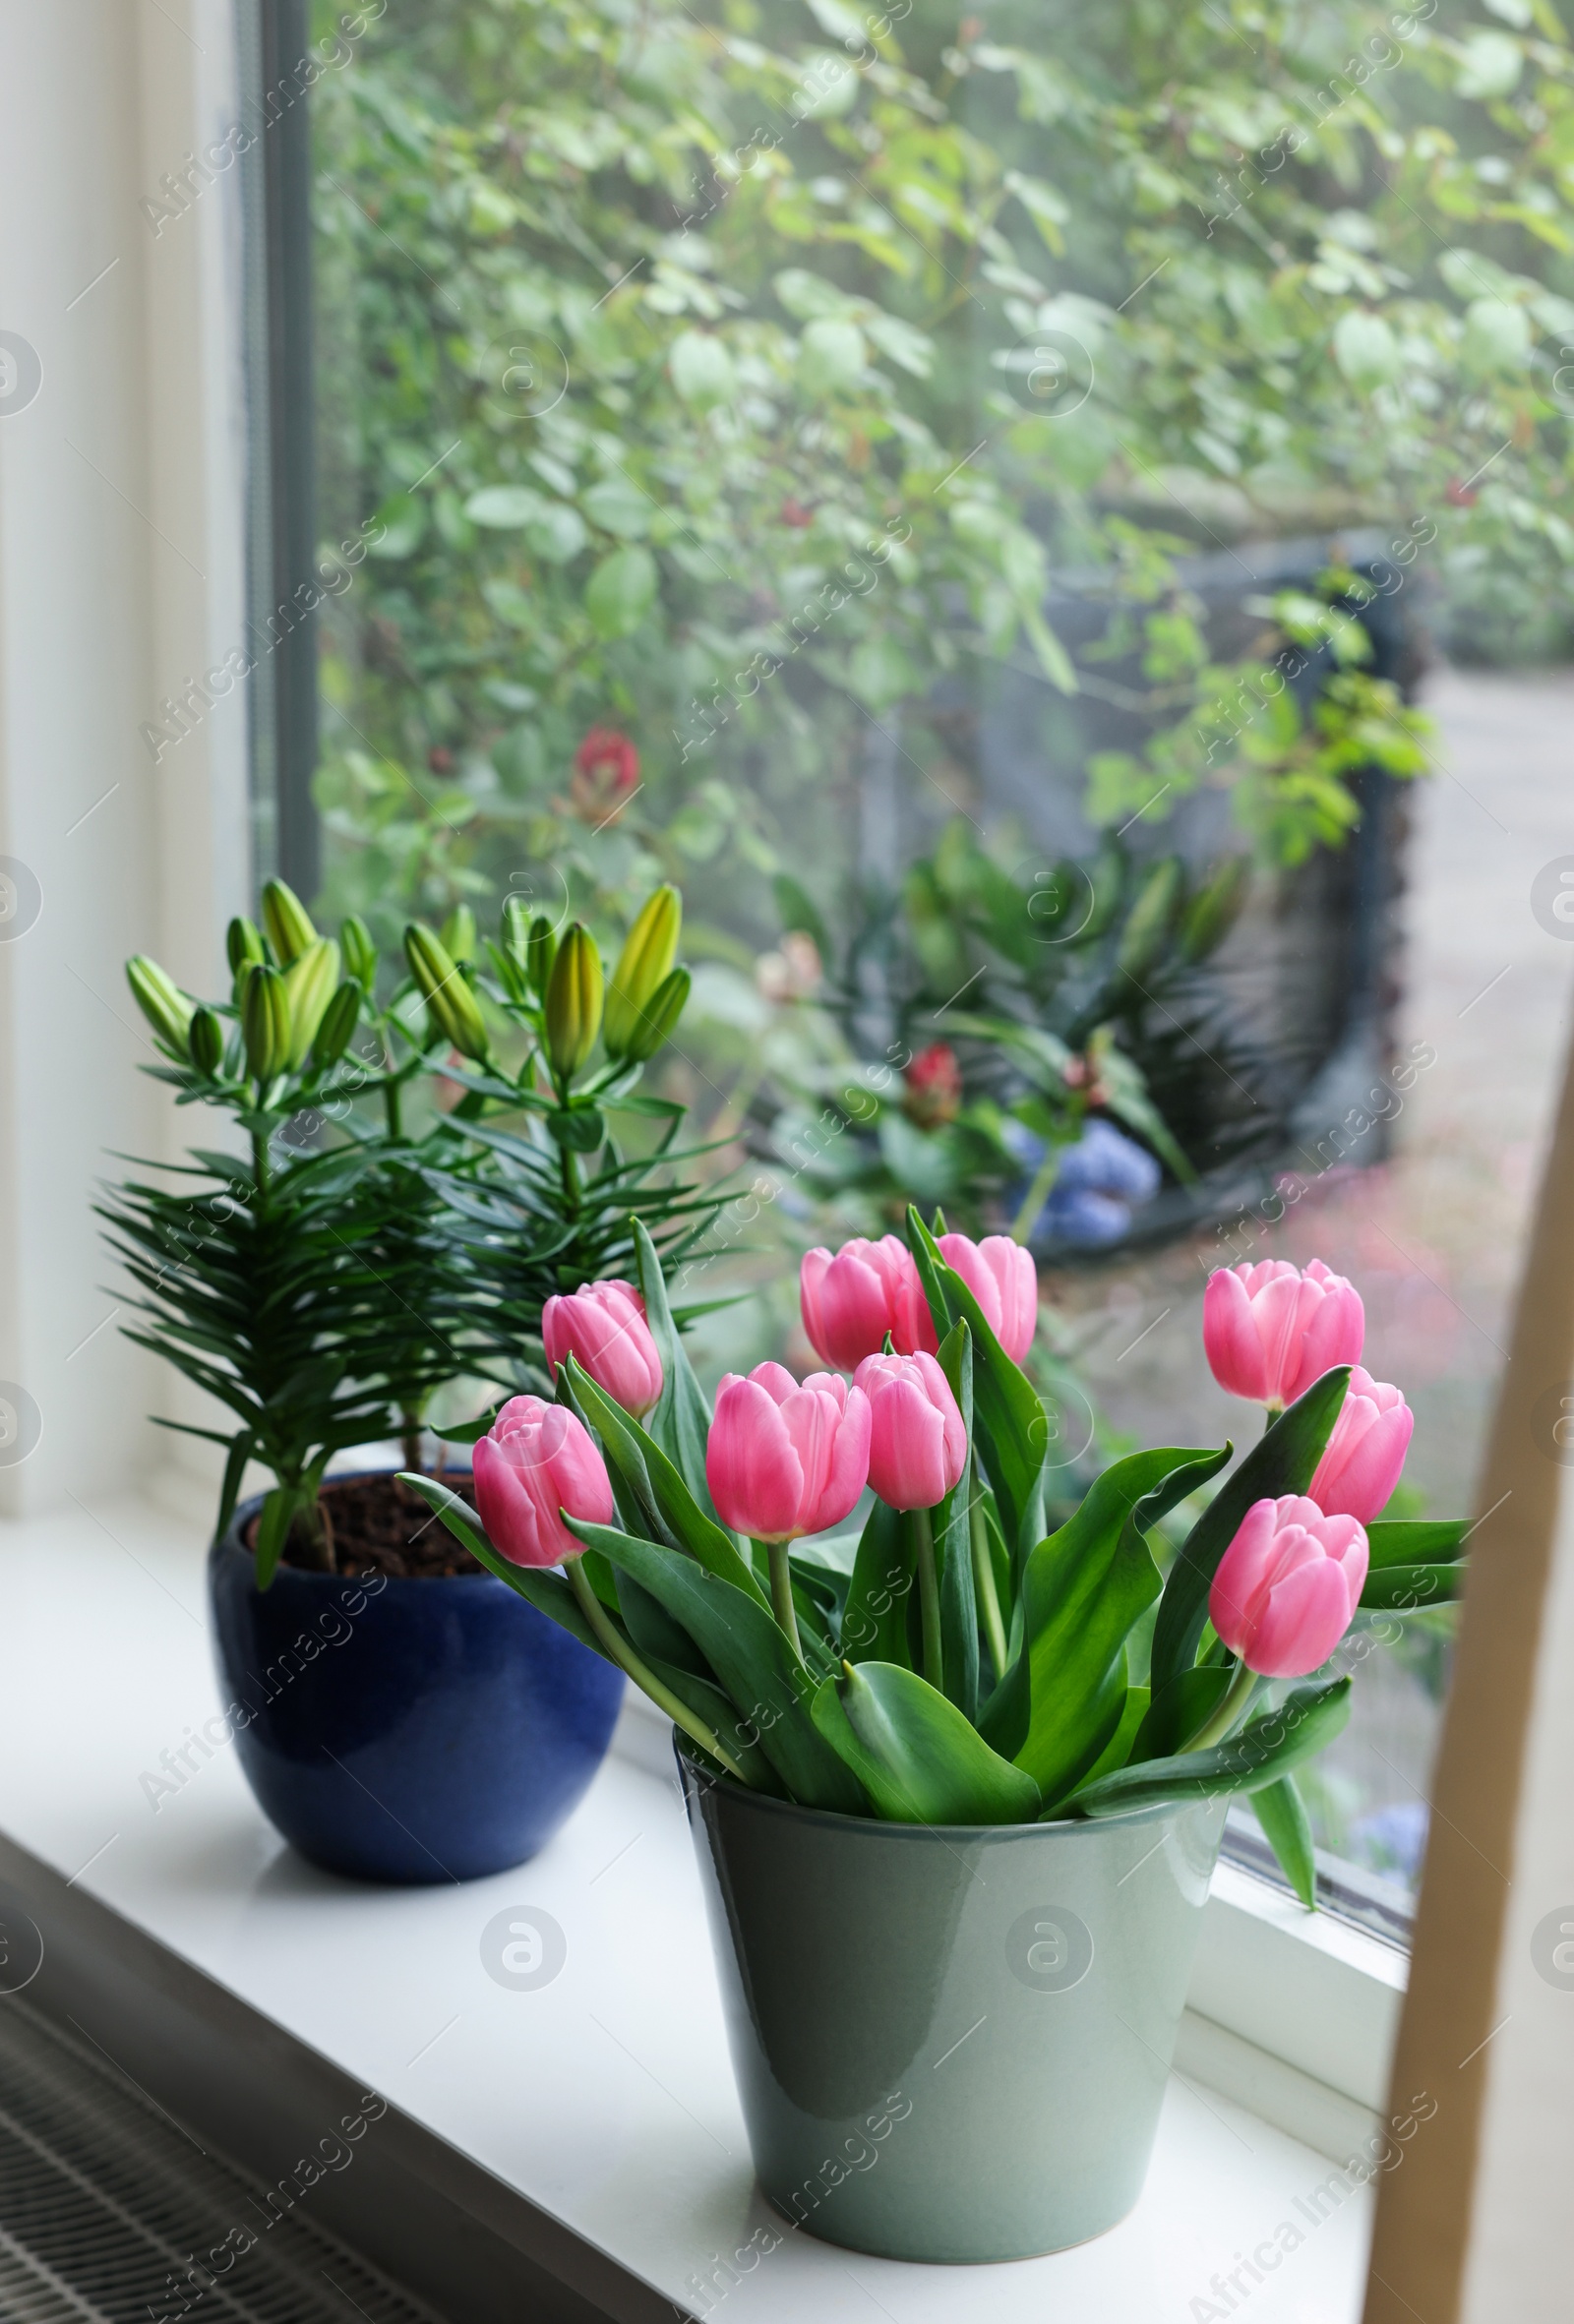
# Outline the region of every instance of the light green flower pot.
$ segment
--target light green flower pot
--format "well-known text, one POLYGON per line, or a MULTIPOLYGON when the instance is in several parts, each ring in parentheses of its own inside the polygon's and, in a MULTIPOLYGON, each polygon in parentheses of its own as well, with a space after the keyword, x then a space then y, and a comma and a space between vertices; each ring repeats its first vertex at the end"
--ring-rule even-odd
POLYGON ((850 2248, 909 2261, 1000 2262, 1066 2248, 1107 2231, 1134 2206, 1145 2176, 1224 1819, 1224 1801, 1147 1810, 1110 1820, 997 1827, 901 1825, 802 1809, 706 1777, 679 1756, 703 1880, 734 2062, 758 2178, 771 2204, 816 2235, 850 2248))

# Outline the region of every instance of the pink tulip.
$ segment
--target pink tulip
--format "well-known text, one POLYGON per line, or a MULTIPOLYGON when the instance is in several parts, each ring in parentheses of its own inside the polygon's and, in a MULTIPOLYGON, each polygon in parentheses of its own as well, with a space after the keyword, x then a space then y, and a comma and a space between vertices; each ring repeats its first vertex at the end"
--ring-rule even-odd
POLYGON ((896 1236, 888 1234, 876 1243, 859 1237, 845 1243, 834 1256, 822 1247, 809 1250, 801 1265, 801 1305, 805 1330, 817 1354, 828 1364, 850 1372, 867 1356, 881 1351, 887 1332, 898 1353, 937 1352, 938 1341, 912 1255, 896 1236))
POLYGON ((615 1279, 590 1283, 575 1293, 554 1295, 546 1301, 542 1315, 542 1341, 553 1377, 570 1353, 602 1390, 634 1417, 642 1417, 659 1399, 663 1384, 662 1364, 646 1322, 643 1298, 631 1283, 615 1279))
POLYGON ((1033 1341, 1038 1315, 1038 1283, 1035 1264, 1029 1251, 1007 1235, 992 1235, 977 1243, 956 1232, 938 1237, 939 1253, 970 1287, 995 1335, 1009 1357, 1019 1363, 1033 1341))
POLYGON ((872 1415, 869 1479, 879 1498, 896 1510, 932 1509, 955 1486, 965 1467, 968 1448, 962 1417, 944 1373, 934 1356, 922 1351, 909 1355, 872 1354, 859 1365, 854 1386, 867 1394, 872 1415))
POLYGON ((766 1361, 746 1377, 727 1375, 721 1380, 706 1449, 706 1480, 722 1521, 757 1540, 781 1542, 822 1530, 846 1518, 862 1493, 868 1475, 871 1418, 867 1396, 832 1373, 813 1373, 801 1386, 783 1366, 766 1361))
POLYGON ((1301 1677, 1320 1667, 1334 1651, 1353 1619, 1368 1570, 1368 1544, 1362 1525, 1350 1516, 1326 1516, 1312 1498, 1287 1495, 1253 1503, 1216 1570, 1210 1592, 1209 1615, 1220 1638, 1251 1670, 1270 1677, 1301 1677))
POLYGON ((1236 1396, 1281 1407, 1295 1400, 1331 1367, 1359 1362, 1364 1339, 1364 1312, 1360 1295, 1347 1280, 1331 1273, 1320 1260, 1313 1260, 1303 1273, 1284 1261, 1268 1261, 1216 1271, 1209 1279, 1204 1301, 1203 1332, 1206 1356, 1218 1383, 1236 1396))
POLYGON ((1399 1389, 1373 1380, 1359 1364, 1353 1371, 1346 1399, 1308 1490, 1309 1496, 1327 1515, 1350 1517, 1364 1524, 1380 1515, 1400 1478, 1414 1428, 1414 1417, 1399 1389))
POLYGON ((484 1529, 495 1548, 511 1562, 524 1566, 551 1566, 581 1553, 584 1545, 563 1522, 563 1514, 604 1525, 614 1519, 614 1497, 602 1456, 580 1421, 568 1409, 528 1395, 514 1398, 504 1405, 491 1431, 475 1445, 474 1469, 477 1506, 484 1529))

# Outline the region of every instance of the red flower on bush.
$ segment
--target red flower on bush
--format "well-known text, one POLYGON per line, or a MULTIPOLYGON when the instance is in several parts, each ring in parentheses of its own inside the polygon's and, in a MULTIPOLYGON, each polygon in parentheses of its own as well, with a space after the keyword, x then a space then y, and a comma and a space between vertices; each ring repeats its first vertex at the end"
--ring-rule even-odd
POLYGON ((570 799, 575 812, 587 822, 600 823, 617 811, 639 784, 639 758, 636 746, 622 731, 598 725, 589 728, 575 753, 570 799))
POLYGON ((905 1070, 904 1112, 920 1127, 937 1130, 953 1120, 960 1109, 963 1094, 960 1068, 954 1051, 944 1043, 937 1043, 916 1055, 905 1070))

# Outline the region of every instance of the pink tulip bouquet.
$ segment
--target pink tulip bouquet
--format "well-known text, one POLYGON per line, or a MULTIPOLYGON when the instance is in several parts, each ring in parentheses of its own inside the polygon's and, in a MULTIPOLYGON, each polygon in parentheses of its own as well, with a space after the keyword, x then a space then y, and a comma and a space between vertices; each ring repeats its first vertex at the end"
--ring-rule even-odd
POLYGON ((1266 1409, 1267 1429, 1233 1467, 1233 1450, 1145 1450, 1114 1462, 1056 1531, 1044 1523, 1049 1419, 1021 1363, 1034 1334, 1038 1294, 1031 1257, 1007 1238, 935 1234, 910 1211, 908 1236, 808 1254, 801 1281, 805 1329, 826 1367, 800 1382, 776 1362, 725 1380, 708 1407, 673 1329, 656 1250, 637 1226, 641 1284, 600 1283, 553 1302, 544 1323, 557 1399, 514 1398, 475 1448, 478 1520, 441 1484, 406 1476, 489 1570, 628 1674, 673 1719, 689 1757, 713 1776, 847 1816, 954 1826, 1111 1817, 1164 1803, 1248 1792, 1294 1884, 1312 1901, 1312 1841, 1292 1772, 1343 1728, 1353 1679, 1327 1667, 1361 1608, 1399 1614, 1457 1594, 1464 1524, 1383 1518, 1406 1458, 1413 1418, 1400 1392, 1362 1370, 1364 1316, 1357 1289, 1316 1261, 1304 1273, 1278 1261, 1215 1274, 1204 1303, 1204 1352, 1222 1386, 1266 1409), (1181 1508, 1191 1520, 1176 1551, 1159 1525, 1181 1508))

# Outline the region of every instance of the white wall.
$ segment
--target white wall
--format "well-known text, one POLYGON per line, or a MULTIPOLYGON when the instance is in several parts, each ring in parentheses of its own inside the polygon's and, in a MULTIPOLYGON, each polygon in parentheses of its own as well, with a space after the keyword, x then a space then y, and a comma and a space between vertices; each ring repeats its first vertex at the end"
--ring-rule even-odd
POLYGON ((19 1384, 41 1413, 42 1441, 21 1463, 0 1444, 0 1512, 31 1511, 98 1491, 172 1455, 176 1440, 147 1427, 145 1411, 169 1398, 152 1365, 120 1338, 90 1202, 107 1149, 173 1152, 176 1122, 160 1092, 137 1070, 151 1053, 121 973, 128 952, 152 951, 183 981, 212 988, 220 973, 223 923, 246 891, 244 708, 238 689, 157 765, 138 732, 165 695, 241 640, 243 558, 238 343, 239 181, 233 167, 156 238, 138 203, 235 117, 229 0, 0 0, 0 79, 7 123, 0 145, 0 331, 19 332, 42 360, 42 387, 25 410, 0 411, 0 856, 21 860, 42 893, 35 924, 0 924, 0 1380, 19 1384))

